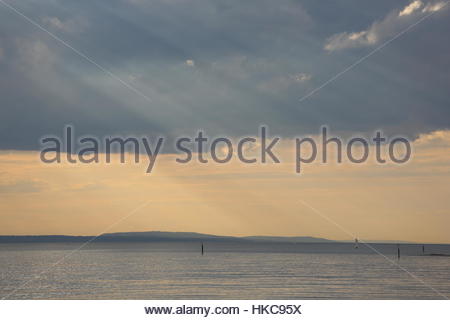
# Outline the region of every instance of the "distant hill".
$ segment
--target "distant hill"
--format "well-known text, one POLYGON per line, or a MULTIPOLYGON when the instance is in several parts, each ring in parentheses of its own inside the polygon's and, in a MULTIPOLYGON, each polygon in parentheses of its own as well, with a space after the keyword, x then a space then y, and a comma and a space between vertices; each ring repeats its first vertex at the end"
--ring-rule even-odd
POLYGON ((109 233, 104 234, 99 237, 103 240, 109 240, 136 241, 195 241, 200 240, 223 241, 236 241, 242 238, 227 236, 221 236, 191 232, 173 232, 151 231, 146 232, 131 232, 109 233))
MULTIPOLYGON (((230 236, 221 236, 191 232, 171 232, 149 231, 147 232, 132 232, 106 233, 99 236, 95 239, 95 242, 152 242, 175 241, 183 242, 190 241, 203 241, 226 242, 284 242, 288 243, 307 242, 311 243, 324 242, 335 242, 324 238, 306 237, 285 237, 263 236, 236 237, 230 236)), ((27 236, 0 236, 0 243, 25 243, 38 242, 85 242, 91 240, 95 236, 76 236, 54 235, 31 235, 27 236)))
POLYGON ((242 239, 250 240, 254 241, 275 242, 286 242, 295 243, 299 242, 303 243, 307 242, 311 243, 328 242, 335 242, 335 241, 323 238, 311 237, 304 236, 302 237, 292 237, 270 236, 249 236, 247 237, 242 237, 242 239))

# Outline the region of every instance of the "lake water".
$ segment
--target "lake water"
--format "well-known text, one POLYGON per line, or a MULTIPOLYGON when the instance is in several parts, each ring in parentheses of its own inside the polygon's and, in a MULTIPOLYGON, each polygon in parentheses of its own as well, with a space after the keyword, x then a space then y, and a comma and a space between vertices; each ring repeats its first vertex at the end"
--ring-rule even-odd
MULTIPOLYGON (((314 244, 273 244, 205 243, 205 255, 201 256, 199 243, 171 243, 92 243, 79 251, 72 253, 80 244, 55 243, 45 244, 0 244, 0 298, 10 294, 6 299, 444 299, 433 288, 446 296, 450 296, 450 257, 423 256, 421 245, 401 245, 401 260, 397 259, 397 245, 376 244, 372 245, 388 258, 413 274, 417 279, 386 259, 360 244, 360 248, 355 250, 352 243, 314 244)), ((450 253, 450 245, 425 245, 426 253, 450 253)))

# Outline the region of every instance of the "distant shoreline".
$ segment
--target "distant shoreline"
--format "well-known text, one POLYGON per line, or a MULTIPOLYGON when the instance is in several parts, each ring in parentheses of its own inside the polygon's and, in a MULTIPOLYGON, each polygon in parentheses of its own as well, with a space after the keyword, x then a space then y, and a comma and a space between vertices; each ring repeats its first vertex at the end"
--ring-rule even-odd
POLYGON ((0 243, 26 243, 73 242, 81 242, 92 241, 93 238, 95 242, 160 242, 164 241, 171 242, 183 242, 202 241, 225 242, 283 242, 294 243, 298 242, 307 243, 329 243, 335 241, 322 238, 308 237, 282 237, 260 236, 239 237, 229 236, 221 236, 206 234, 186 232, 170 232, 150 231, 148 232, 132 232, 110 233, 103 234, 99 236, 80 236, 58 235, 0 235, 0 243))
MULTIPOLYGON (((89 241, 102 242, 193 242, 197 241, 220 242, 242 242, 249 243, 254 242, 263 243, 261 242, 270 243, 348 243, 353 241, 341 241, 315 237, 305 236, 292 237, 274 236, 247 236, 243 237, 231 236, 222 236, 190 232, 171 232, 149 231, 147 232, 130 232, 106 233, 99 236, 83 236, 61 235, 0 235, 0 243, 36 243, 75 242, 85 242, 89 241)), ((371 243, 420 244, 415 242, 397 241, 367 240, 363 242, 371 243)))

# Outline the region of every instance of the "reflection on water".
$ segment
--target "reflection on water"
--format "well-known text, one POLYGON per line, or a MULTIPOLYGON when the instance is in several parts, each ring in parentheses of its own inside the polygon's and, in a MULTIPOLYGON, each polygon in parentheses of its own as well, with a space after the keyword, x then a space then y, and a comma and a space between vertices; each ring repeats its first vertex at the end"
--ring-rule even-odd
MULTIPOLYGON (((49 271, 30 281, 7 299, 305 299, 309 298, 328 299, 443 299, 428 287, 379 255, 375 254, 362 245, 356 251, 350 243, 332 244, 255 244, 205 243, 205 255, 201 256, 199 243, 94 243, 71 255, 49 270, 50 266, 68 254, 81 244, 0 244, 0 297, 4 296, 45 270, 49 271)), ((402 257, 398 262, 396 255, 397 245, 379 245, 375 247, 388 257, 443 294, 450 297, 450 257, 422 256, 422 245, 401 245, 402 257)), ((450 246, 426 245, 426 253, 450 253, 450 246)))

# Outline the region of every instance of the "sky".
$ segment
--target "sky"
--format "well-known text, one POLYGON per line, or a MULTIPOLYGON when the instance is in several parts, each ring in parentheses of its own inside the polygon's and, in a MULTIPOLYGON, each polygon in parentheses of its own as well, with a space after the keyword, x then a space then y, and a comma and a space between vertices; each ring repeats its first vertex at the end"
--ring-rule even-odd
MULTIPOLYGON (((223 0, 141 0, 79 1, 25 0, 19 2, 6 0, 0 8, 0 234, 98 234, 147 200, 152 202, 131 217, 120 222, 109 231, 140 231, 147 230, 188 231, 232 235, 300 235, 342 239, 352 238, 450 243, 450 235, 445 228, 450 223, 450 154, 450 60, 448 39, 450 8, 444 1, 377 1, 251 0, 245 1, 223 0), (147 175, 142 164, 45 165, 39 162, 39 137, 51 134, 62 136, 63 127, 71 124, 79 136, 142 135, 150 137, 164 136, 170 139, 204 130, 211 136, 238 137, 255 134, 262 124, 267 125, 272 133, 290 141, 300 135, 316 135, 323 124, 342 137, 368 136, 378 129, 391 136, 405 136, 413 141, 414 157, 409 163, 402 165, 351 164, 335 165, 311 164, 301 176, 294 174, 291 163, 245 166, 234 162, 226 165, 174 164, 174 149, 167 145, 154 173, 147 175), (300 198, 344 228, 339 228, 298 202, 300 198)), ((283 145, 280 152, 287 152, 289 147, 283 145)))

